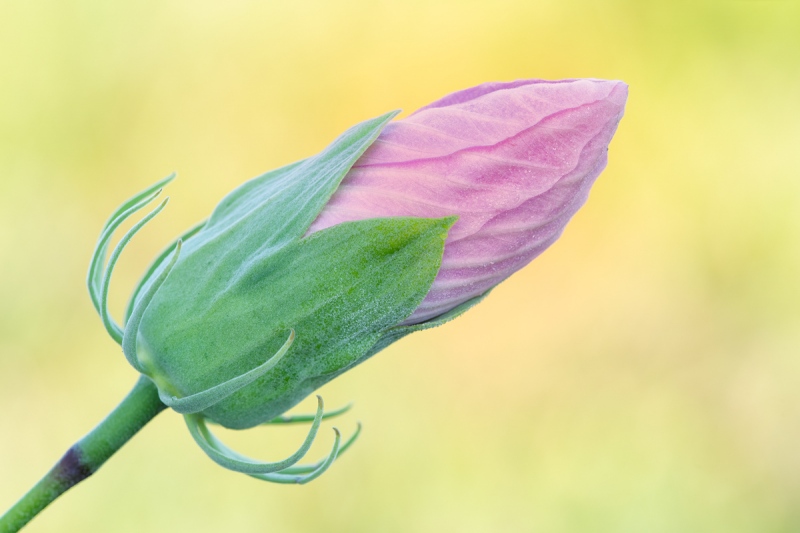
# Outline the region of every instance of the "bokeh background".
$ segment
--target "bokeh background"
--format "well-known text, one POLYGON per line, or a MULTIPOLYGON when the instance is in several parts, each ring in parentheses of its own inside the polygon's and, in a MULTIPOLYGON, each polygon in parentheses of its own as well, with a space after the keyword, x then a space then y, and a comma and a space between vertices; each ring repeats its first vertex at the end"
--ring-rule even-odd
MULTIPOLYGON (((27 528, 33 532, 581 532, 792 532, 800 530, 800 8, 796 0, 647 2, 636 0, 470 0, 276 1, 146 0, 135 2, 0 1, 0 508, 8 507, 123 397, 136 378, 92 309, 82 281, 95 240, 108 213, 128 196, 176 169, 168 209, 125 251, 112 288, 112 305, 118 315, 141 271, 168 240, 208 214, 224 194, 247 178, 316 152, 352 124, 394 108, 414 109, 446 93, 490 80, 581 77, 622 79, 631 85, 627 112, 611 145, 609 166, 560 241, 459 321, 407 338, 322 390, 330 407, 354 400, 356 408, 336 424, 346 432, 363 420, 364 436, 326 475, 306 487, 271 486, 217 467, 194 445, 179 415, 166 411, 92 478, 60 499, 27 528)), ((279 459, 302 439, 302 427, 223 433, 230 443, 263 459, 279 459)), ((311 455, 325 454, 333 438, 328 424, 311 455)))

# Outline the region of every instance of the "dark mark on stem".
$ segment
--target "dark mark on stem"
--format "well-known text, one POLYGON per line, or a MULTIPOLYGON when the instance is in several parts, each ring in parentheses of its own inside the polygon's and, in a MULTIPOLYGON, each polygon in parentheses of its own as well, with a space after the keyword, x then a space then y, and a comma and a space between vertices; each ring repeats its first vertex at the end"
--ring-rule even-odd
POLYGON ((83 460, 81 451, 75 446, 72 446, 61 459, 53 470, 54 477, 65 484, 68 488, 80 482, 93 474, 93 470, 83 460))

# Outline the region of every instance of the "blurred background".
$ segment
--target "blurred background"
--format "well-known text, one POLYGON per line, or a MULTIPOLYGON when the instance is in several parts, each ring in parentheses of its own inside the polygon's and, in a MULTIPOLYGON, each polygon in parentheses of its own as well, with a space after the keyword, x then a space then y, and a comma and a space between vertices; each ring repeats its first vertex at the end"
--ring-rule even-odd
MULTIPOLYGON (((178 414, 165 411, 92 478, 64 496, 28 526, 33 532, 440 532, 792 532, 800 530, 800 7, 794 0, 676 2, 515 0, 234 1, 174 0, 119 2, 0 1, 0 509, 9 507, 122 398, 137 377, 96 317, 84 288, 85 271, 100 227, 119 202, 175 169, 168 209, 137 237, 122 257, 110 292, 118 317, 137 278, 165 243, 208 213, 225 193, 252 176, 315 153, 350 125, 397 107, 409 112, 447 93, 486 81, 540 78, 598 77, 624 80, 631 86, 627 112, 610 147, 609 166, 560 241, 464 317, 439 329, 413 335, 321 390, 329 407, 355 400, 355 409, 336 423, 347 434, 359 419, 366 425, 361 440, 322 478, 304 487, 270 485, 218 468, 195 446, 178 414)), ((222 433, 227 442, 259 458, 275 460, 302 440, 303 427, 222 433)), ((325 455, 333 439, 329 422, 311 456, 325 455)))

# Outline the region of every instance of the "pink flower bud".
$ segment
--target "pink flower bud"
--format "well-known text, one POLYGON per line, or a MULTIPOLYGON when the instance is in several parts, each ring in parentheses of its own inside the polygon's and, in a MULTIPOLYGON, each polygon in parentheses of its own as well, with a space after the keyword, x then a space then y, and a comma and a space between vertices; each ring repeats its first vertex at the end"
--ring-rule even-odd
POLYGON ((406 216, 434 218, 459 215, 447 238, 441 267, 427 296, 405 323, 418 323, 437 316, 489 290, 536 257, 557 239, 572 216, 587 199, 589 189, 607 163, 607 147, 623 114, 628 86, 620 81, 581 79, 560 81, 524 80, 506 83, 488 83, 448 95, 401 120, 388 124, 377 140, 355 164, 308 232, 312 233, 342 222, 381 217, 406 216))

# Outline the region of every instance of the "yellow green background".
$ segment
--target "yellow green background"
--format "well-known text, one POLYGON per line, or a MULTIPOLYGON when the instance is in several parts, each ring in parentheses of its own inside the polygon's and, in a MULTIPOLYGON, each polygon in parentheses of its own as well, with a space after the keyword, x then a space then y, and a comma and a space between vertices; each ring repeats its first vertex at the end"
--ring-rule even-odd
MULTIPOLYGON (((57 501, 27 528, 33 532, 631 532, 792 532, 800 530, 800 7, 795 0, 709 1, 471 0, 271 1, 147 0, 135 2, 0 1, 0 508, 7 508, 123 396, 136 377, 95 316, 82 282, 95 239, 108 213, 128 196, 175 169, 169 208, 125 251, 112 288, 112 305, 118 315, 137 277, 164 243, 207 214, 224 194, 248 178, 318 151, 348 126, 397 107, 410 111, 449 92, 487 81, 538 78, 592 77, 622 79, 631 86, 627 112, 610 147, 608 167, 560 241, 457 322, 407 338, 321 390, 329 406, 356 401, 353 411, 336 424, 346 433, 363 420, 364 436, 326 475, 305 487, 270 485, 218 468, 194 445, 179 415, 164 412, 92 478, 57 501)), ((228 442, 265 460, 281 458, 302 440, 302 427, 223 433, 228 442)), ((333 438, 328 423, 311 455, 325 454, 333 438)))

